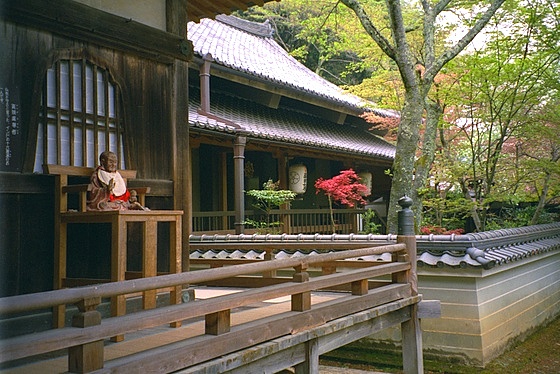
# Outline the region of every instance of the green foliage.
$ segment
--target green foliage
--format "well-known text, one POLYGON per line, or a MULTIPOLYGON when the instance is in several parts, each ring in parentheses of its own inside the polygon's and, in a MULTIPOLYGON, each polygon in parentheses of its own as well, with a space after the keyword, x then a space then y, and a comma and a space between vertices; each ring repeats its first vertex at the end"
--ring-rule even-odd
MULTIPOLYGON (((449 35, 462 35, 480 19, 484 8, 497 0, 450 2, 433 25, 417 2, 358 1, 374 30, 394 48, 396 35, 390 20, 388 6, 398 3, 402 9, 402 24, 405 35, 407 52, 397 54, 411 59, 399 63, 395 57, 389 57, 375 38, 368 34, 350 9, 340 4, 348 1, 281 0, 237 14, 243 18, 259 22, 270 21, 276 32, 275 38, 287 51, 313 71, 357 95, 375 102, 379 107, 402 109, 401 133, 408 136, 397 144, 398 162, 393 170, 393 190, 391 200, 406 193, 415 198, 416 190, 427 205, 425 223, 450 228, 457 227, 465 215, 472 215, 479 230, 484 230, 486 210, 494 200, 516 204, 521 201, 538 202, 541 207, 560 197, 560 167, 557 155, 560 142, 558 119, 560 77, 560 22, 554 2, 539 0, 529 2, 507 1, 475 41, 483 41, 470 46, 457 57, 446 60, 451 54, 441 54, 458 40, 449 35), (437 153, 430 148, 430 139, 423 138, 434 121, 418 118, 419 111, 411 111, 411 107, 422 107, 422 101, 409 101, 413 94, 424 95, 424 88, 429 89, 429 99, 441 106, 445 114, 439 125, 437 153), (453 193, 426 194, 419 184, 425 180, 421 171, 431 163, 430 158, 434 153, 436 157, 429 177, 431 186, 447 184, 453 193), (415 78, 403 84, 404 75, 415 78), (444 25, 440 19, 454 19, 444 25), (470 200, 469 193, 474 193, 475 202, 470 200), (416 161, 413 172, 409 163, 416 161), (414 73, 405 74, 411 66, 414 73), (415 181, 409 181, 413 174, 417 177, 415 181)), ((395 224, 394 209, 389 209, 389 227, 395 224)), ((495 216, 489 215, 489 223, 493 224, 495 216)), ((425 2, 434 10, 434 2, 425 2)), ((535 218, 541 213, 536 209, 535 218)))
MULTIPOLYGON (((257 22, 270 21, 275 31, 274 39, 282 46, 295 58, 311 70, 335 84, 343 86, 353 86, 359 84, 375 72, 384 70, 389 64, 386 57, 376 48, 372 48, 369 37, 353 16, 347 7, 341 6, 337 0, 320 1, 304 0, 283 0, 279 2, 270 2, 261 7, 251 7, 247 11, 234 13, 237 17, 257 22)), ((377 2, 372 2, 369 6, 373 14, 379 14, 376 10, 381 8, 384 4, 377 2)))
MULTIPOLYGON (((489 213, 487 217, 486 230, 494 230, 506 228, 512 228, 531 225, 534 214, 537 207, 533 206, 522 207, 516 206, 506 206, 489 213)), ((538 220, 533 224, 543 224, 555 222, 559 218, 557 214, 546 212, 541 213, 538 220)))
POLYGON ((279 182, 274 182, 270 179, 263 184, 263 190, 251 190, 247 191, 247 195, 255 199, 255 203, 253 205, 257 208, 265 212, 269 212, 270 210, 278 208, 281 205, 291 201, 295 198, 297 194, 290 190, 278 190, 279 182))
POLYGON ((558 40, 560 24, 551 14, 550 3, 537 1, 528 3, 511 2, 497 14, 485 30, 485 43, 469 50, 449 63, 440 82, 431 92, 446 108, 444 118, 446 122, 440 130, 441 152, 437 154, 432 173, 439 182, 446 181, 451 184, 459 183, 463 196, 471 194, 477 204, 470 210, 478 231, 503 226, 528 224, 521 211, 518 219, 502 211, 498 213, 488 209, 496 202, 515 206, 520 202, 539 202, 540 209, 534 210, 536 222, 544 204, 559 194, 555 187, 560 177, 558 172, 560 144, 560 123, 554 113, 558 113, 560 51, 558 40))
POLYGON ((246 219, 243 223, 245 225, 257 229, 258 234, 275 234, 281 232, 282 223, 278 221, 271 222, 263 221, 258 221, 250 219, 246 219))
POLYGON ((376 234, 380 233, 380 228, 381 230, 382 225, 378 223, 376 223, 377 218, 376 213, 375 211, 371 209, 366 209, 368 210, 365 210, 362 216, 363 228, 361 234, 376 234))
MULTIPOLYGON (((463 229, 465 226, 465 220, 469 215, 474 203, 464 198, 461 194, 456 192, 438 193, 434 190, 426 189, 423 199, 423 213, 421 226, 424 228, 444 228, 444 231, 463 229)), ((433 229, 423 232, 427 230, 420 230, 424 233, 435 233, 433 229)))
POLYGON ((257 209, 265 213, 265 219, 260 221, 250 220, 246 220, 243 224, 253 227, 258 228, 256 229, 265 233, 279 233, 282 223, 277 221, 271 222, 271 211, 278 208, 282 205, 294 200, 297 195, 296 193, 290 190, 278 190, 279 182, 274 182, 270 179, 263 184, 263 190, 250 190, 246 192, 247 196, 253 197, 253 201, 252 205, 257 209))

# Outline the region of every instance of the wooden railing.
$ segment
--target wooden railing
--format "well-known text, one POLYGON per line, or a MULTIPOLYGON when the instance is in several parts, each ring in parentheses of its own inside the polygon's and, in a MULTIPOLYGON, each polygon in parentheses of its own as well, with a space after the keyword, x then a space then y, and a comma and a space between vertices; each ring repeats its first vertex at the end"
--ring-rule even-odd
MULTIPOLYGON (((310 244, 329 252, 284 259, 266 260, 174 274, 10 297, 0 299, 0 316, 26 313, 63 304, 76 304, 78 311, 72 318, 71 326, 3 339, 0 354, 0 365, 10 364, 61 350, 67 350, 67 368, 68 372, 89 373, 172 372, 186 368, 193 373, 233 371, 243 373, 251 367, 257 371, 264 362, 276 371, 293 366, 301 373, 318 373, 319 355, 385 328, 400 324, 403 344, 403 365, 406 373, 423 373, 419 309, 421 297, 417 294, 416 243, 414 235, 408 229, 399 231, 396 243, 382 245, 368 242, 337 241, 334 234, 330 240, 310 244), (174 305, 168 305, 104 319, 97 309, 102 299, 182 286, 206 284, 212 282, 245 278, 250 278, 253 288, 245 288, 236 293, 174 305), (104 342, 111 337, 168 325, 187 328, 175 342, 155 343, 146 348, 134 343, 135 352, 122 353, 117 342, 109 360, 105 360, 104 342), (288 310, 267 309, 267 313, 245 321, 234 318, 242 307, 258 306, 261 302, 287 296, 291 298, 291 306, 288 310), (316 295, 330 289, 337 289, 336 297, 326 300, 313 301, 312 294, 316 295), (389 253, 392 261, 351 261, 355 259, 389 253), (189 329, 201 316, 204 321, 204 329, 194 334, 189 329), (281 277, 275 275, 281 270, 285 274, 281 277)), ((302 235, 282 235, 280 241, 283 249, 298 249, 303 247, 302 235)), ((243 236, 238 236, 234 245, 240 248, 258 245, 255 240, 245 241, 243 236)), ((40 362, 41 372, 49 372, 50 360, 40 362)), ((228 236, 220 245, 233 244, 228 236)), ((402 206, 409 213, 410 203, 402 206)), ((260 245, 273 247, 277 244, 265 243, 260 245)))
MULTIPOLYGON (((328 209, 283 209, 281 210, 273 210, 269 218, 269 222, 281 222, 279 232, 290 234, 329 234, 333 233, 333 229, 331 221, 330 212, 328 209)), ((195 234, 206 233, 234 233, 235 211, 214 211, 212 212, 193 212, 193 231, 195 234)), ((333 209, 335 225, 335 231, 340 234, 359 233, 361 230, 362 220, 361 216, 365 211, 361 209, 333 209)), ((250 210, 245 211, 246 220, 265 221, 265 215, 261 212, 250 210)), ((245 226, 247 232, 253 232, 257 231, 249 225, 245 226)))
POLYGON ((104 284, 76 289, 67 289, 0 299, 0 314, 27 312, 60 304, 76 304, 80 312, 72 318, 74 326, 6 339, 2 342, 1 363, 68 348, 68 370, 72 372, 89 372, 103 368, 108 372, 112 371, 131 372, 135 370, 160 371, 156 367, 166 367, 165 371, 173 371, 241 349, 286 334, 295 329, 302 329, 350 314, 379 305, 397 300, 406 299, 413 303, 418 302, 411 280, 411 264, 408 260, 406 244, 394 244, 320 254, 315 256, 260 262, 192 272, 104 284), (96 309, 103 298, 180 285, 197 284, 257 273, 268 273, 287 268, 293 269, 294 275, 281 283, 206 300, 142 311, 124 316, 102 319, 96 309), (157 349, 105 362, 103 358, 103 341, 110 337, 188 319, 204 317, 206 321, 205 335, 183 341, 175 347, 167 347, 164 353, 157 349), (253 325, 237 326, 234 334, 230 333, 232 328, 230 316, 232 309, 283 296, 292 296, 292 312, 304 313, 305 317, 297 314, 283 314, 267 320, 265 329, 253 325), (330 267, 344 265, 342 260, 382 253, 393 253, 396 261, 382 264, 363 262, 363 267, 346 272, 310 277, 308 271, 310 267, 329 265, 330 267), (340 286, 349 285, 349 295, 326 305, 311 305, 310 292, 340 286), (372 282, 371 279, 384 276, 394 280, 372 282))

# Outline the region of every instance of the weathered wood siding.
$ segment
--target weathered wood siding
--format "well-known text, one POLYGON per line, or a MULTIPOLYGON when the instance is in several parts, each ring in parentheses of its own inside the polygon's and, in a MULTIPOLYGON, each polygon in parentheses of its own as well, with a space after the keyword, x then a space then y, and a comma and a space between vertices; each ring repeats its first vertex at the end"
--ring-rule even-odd
MULTIPOLYGON (((173 59, 165 56, 150 57, 145 55, 103 47, 90 42, 45 31, 15 23, 2 18, 0 22, 0 49, 12 53, 3 53, 0 59, 0 86, 9 88, 18 97, 20 105, 20 121, 22 132, 22 151, 18 158, 11 160, 18 165, 16 172, 0 172, 0 271, 2 278, 0 296, 4 296, 43 291, 51 289, 53 273, 53 178, 49 176, 32 174, 33 168, 41 93, 47 71, 57 59, 74 58, 84 58, 108 70, 121 91, 125 126, 124 138, 127 167, 138 170, 138 184, 152 186, 152 194, 147 199, 147 206, 153 209, 173 209, 173 159, 174 143, 171 118, 172 114, 173 59)), ((75 265, 73 271, 83 275, 87 272, 102 276, 108 269, 108 262, 98 260, 106 255, 104 234, 85 230, 77 234, 79 236, 87 231, 87 236, 69 240, 79 247, 79 252, 70 256, 69 261, 75 265), (100 244, 92 244, 100 239, 100 244)))
POLYGON ((129 167, 138 170, 138 178, 157 179, 171 179, 172 173, 170 162, 172 146, 169 126, 170 78, 171 65, 108 49, 91 45, 16 25, 8 23, 2 27, 7 31, 2 41, 2 50, 18 50, 17 54, 3 64, 5 71, 3 80, 18 91, 21 103, 21 120, 26 132, 25 144, 27 144, 23 171, 31 172, 36 142, 36 133, 40 96, 46 71, 57 59, 78 58, 83 57, 108 70, 121 90, 125 124, 125 146, 127 153, 127 163, 129 167))

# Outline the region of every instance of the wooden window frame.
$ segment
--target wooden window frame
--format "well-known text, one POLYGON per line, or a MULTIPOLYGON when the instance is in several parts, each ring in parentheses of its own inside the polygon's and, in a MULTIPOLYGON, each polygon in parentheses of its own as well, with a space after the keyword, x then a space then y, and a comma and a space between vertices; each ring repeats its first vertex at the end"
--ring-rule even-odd
POLYGON ((43 164, 51 164, 93 167, 97 165, 99 154, 106 150, 115 152, 119 160, 119 167, 125 170, 124 143, 124 121, 122 107, 122 97, 120 88, 111 75, 109 71, 84 58, 76 59, 58 59, 48 70, 44 79, 38 123, 38 132, 34 171, 41 172, 43 164))

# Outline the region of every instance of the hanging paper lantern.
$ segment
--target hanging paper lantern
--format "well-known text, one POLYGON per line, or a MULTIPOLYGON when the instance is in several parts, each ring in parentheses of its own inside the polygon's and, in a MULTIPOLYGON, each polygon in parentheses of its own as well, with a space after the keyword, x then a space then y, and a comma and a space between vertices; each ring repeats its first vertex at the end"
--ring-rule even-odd
POLYGON ((372 178, 372 173, 368 172, 360 172, 362 173, 358 173, 358 175, 361 179, 360 183, 368 187, 368 192, 367 194, 363 194, 366 196, 370 194, 371 194, 372 184, 373 176, 372 178))
POLYGON ((306 192, 307 184, 307 169, 305 165, 299 164, 290 166, 289 171, 289 189, 294 192, 298 194, 302 194, 306 192))

